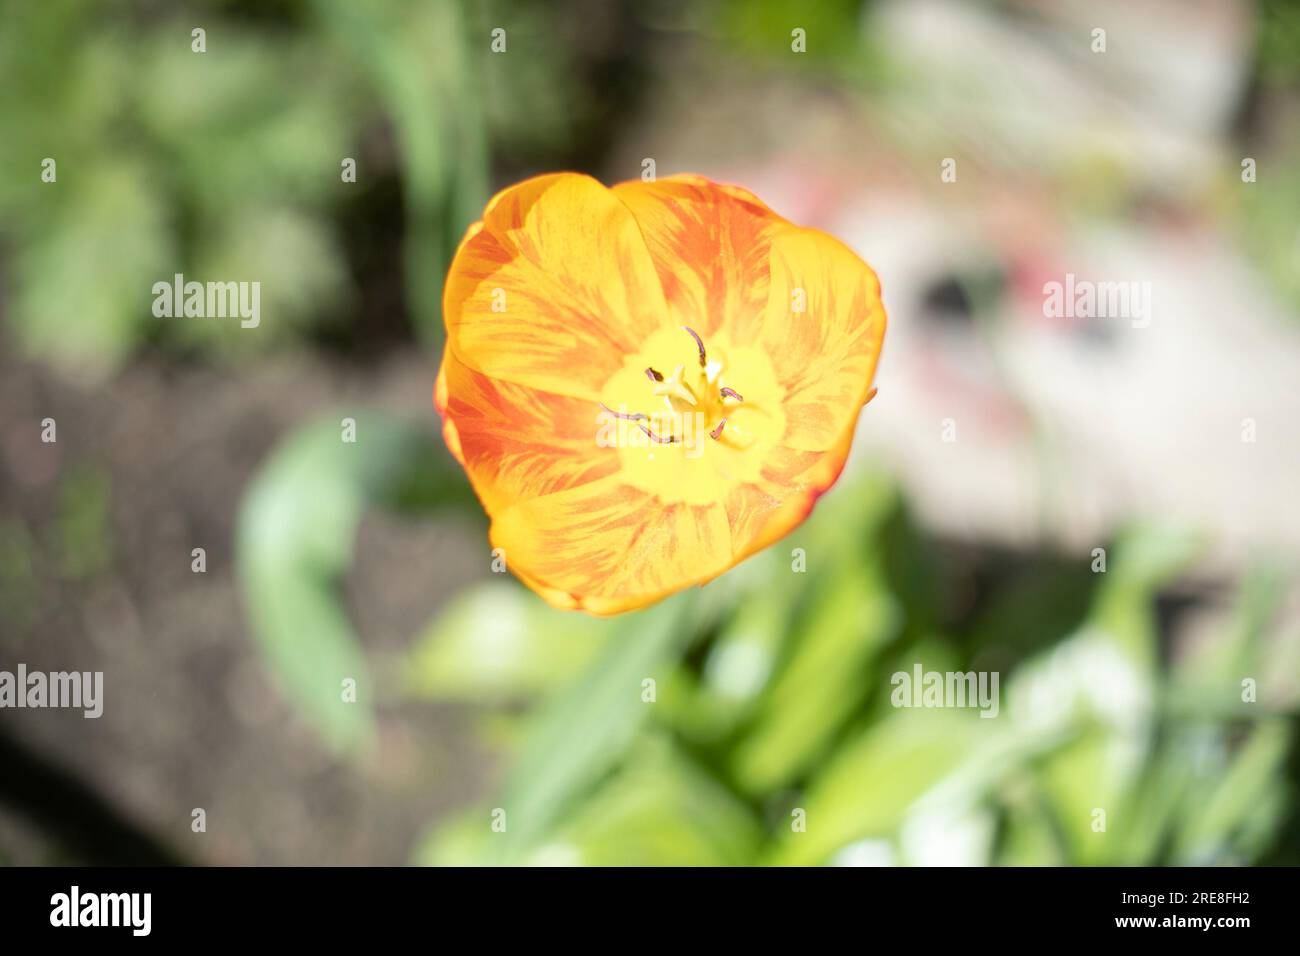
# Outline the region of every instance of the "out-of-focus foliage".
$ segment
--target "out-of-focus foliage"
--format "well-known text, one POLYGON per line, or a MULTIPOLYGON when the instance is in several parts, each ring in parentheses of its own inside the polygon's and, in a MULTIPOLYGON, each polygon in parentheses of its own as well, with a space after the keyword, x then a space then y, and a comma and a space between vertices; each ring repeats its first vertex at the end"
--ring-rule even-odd
POLYGON ((373 692, 366 660, 335 588, 350 562, 356 529, 366 507, 426 510, 434 501, 444 506, 464 502, 465 491, 453 479, 446 454, 423 429, 373 413, 322 420, 298 432, 277 451, 247 491, 240 515, 237 544, 240 576, 253 634, 284 691, 332 748, 342 753, 364 741, 371 734, 373 692), (342 440, 347 428, 355 428, 355 441, 342 440))
POLYGON ((1253 253, 1261 269, 1288 300, 1300 310, 1300 242, 1297 238, 1297 212, 1300 208, 1300 167, 1294 164, 1283 164, 1279 166, 1268 166, 1261 174, 1270 178, 1270 189, 1248 191, 1242 207, 1241 226, 1243 241, 1253 253))
POLYGON ((392 120, 406 177, 403 188, 409 233, 404 246, 404 263, 414 323, 426 342, 439 340, 442 268, 449 261, 452 249, 467 225, 476 218, 486 197, 486 158, 480 93, 475 79, 478 48, 471 50, 461 3, 447 2, 421 5, 395 0, 360 5, 342 0, 317 0, 315 5, 335 42, 359 62, 392 120))
POLYGON ((1288 0, 1263 0, 1258 4, 1259 18, 1257 29, 1258 45, 1257 61, 1260 77, 1264 82, 1279 85, 1300 80, 1300 7, 1288 0))
MULTIPOLYGON (((1251 153, 1262 147, 1265 156, 1252 156, 1265 167, 1256 174, 1270 185, 1267 190, 1247 189, 1241 212, 1241 234, 1263 271, 1293 306, 1300 310, 1300 243, 1297 239, 1296 219, 1300 204, 1300 167, 1284 158, 1295 155, 1297 145, 1292 141, 1277 142, 1268 137, 1250 144, 1251 153)), ((1264 0, 1259 5, 1259 17, 1256 33, 1255 81, 1265 90, 1292 88, 1300 81, 1300 5, 1282 0, 1264 0)), ((1285 134, 1294 140, 1296 132, 1285 134)))
POLYGON ((533 5, 512 0, 494 5, 503 21, 518 25, 507 70, 489 53, 491 12, 468 0, 383 0, 362 4, 320 0, 290 0, 268 7, 208 0, 188 5, 185 18, 145 0, 106 5, 86 0, 2 0, 0 9, 0 106, 5 128, 0 156, 0 241, 11 255, 6 319, 24 350, 84 377, 110 374, 146 343, 236 356, 273 349, 339 325, 355 311, 360 294, 342 223, 358 196, 375 196, 400 177, 402 242, 399 253, 409 325, 426 344, 440 341, 442 275, 456 244, 487 199, 489 143, 493 138, 552 152, 583 114, 554 107, 571 78, 569 45, 555 41, 556 21, 533 5), (164 320, 153 316, 153 285, 181 273, 188 281, 261 282, 261 323, 254 333, 227 319, 164 320), (356 183, 341 180, 345 157, 357 162, 356 183), (206 52, 193 51, 191 30, 205 29, 206 52), (45 159, 54 159, 55 182, 41 181, 45 159))
POLYGON ((337 169, 356 133, 344 119, 355 81, 348 68, 321 70, 321 58, 304 35, 269 38, 215 16, 203 17, 213 55, 191 52, 191 21, 142 15, 133 29, 98 3, 63 0, 49 4, 7 3, 0 38, 0 74, 8 147, 0 153, 0 229, 15 252, 9 320, 26 348, 83 372, 111 371, 144 341, 162 337, 218 343, 223 348, 260 348, 334 312, 347 301, 346 270, 327 211, 342 197, 337 169), (242 335, 220 320, 167 323, 153 317, 151 287, 180 271, 195 280, 261 281, 262 311, 276 317, 255 335, 242 335), (41 182, 42 162, 55 160, 57 181, 41 182))
POLYGON ((502 581, 459 594, 418 640, 405 672, 409 692, 418 697, 462 700, 471 704, 494 699, 504 702, 557 688, 581 671, 618 627, 617 622, 564 613, 534 599, 511 583, 502 581))
POLYGON ((681 595, 647 612, 594 624, 573 615, 567 634, 541 611, 536 628, 523 625, 530 599, 497 582, 465 597, 436 620, 410 657, 412 680, 422 691, 455 695, 455 679, 491 692, 478 701, 536 700, 521 743, 505 743, 509 773, 498 799, 432 831, 415 854, 424 863, 714 864, 1133 864, 1246 863, 1280 853, 1278 825, 1290 795, 1283 765, 1294 746, 1294 716, 1241 700, 1241 678, 1267 673, 1258 649, 1279 592, 1265 572, 1243 590, 1238 635, 1206 654, 1165 661, 1157 626, 1157 597, 1197 553, 1196 539, 1171 528, 1136 528, 1111 547, 1108 571, 1095 575, 1085 560, 1005 581, 985 600, 982 613, 957 615, 943 604, 953 582, 914 528, 894 488, 883 479, 866 479, 837 488, 790 539, 698 593, 681 595), (919 664, 927 671, 995 670, 1001 677, 998 715, 984 720, 977 709, 914 709, 893 707, 891 676, 919 664), (1023 602, 1069 591, 1078 619, 1048 624, 1020 619, 1014 636, 987 623, 1006 620, 999 597, 1023 602), (810 572, 793 571, 794 548, 803 548, 810 572), (491 658, 505 645, 516 662, 508 668, 491 658), (1181 702, 1196 692, 1200 710, 1191 717, 1181 702))
MULTIPOLYGON (((432 830, 415 852, 417 862, 703 865, 770 864, 1217 864, 1291 859, 1279 831, 1294 800, 1284 767, 1296 749, 1295 716, 1265 702, 1288 699, 1268 630, 1282 593, 1277 575, 1265 566, 1243 583, 1232 627, 1203 649, 1172 658, 1161 642, 1156 601, 1200 550, 1197 538, 1177 529, 1137 526, 1110 547, 1107 571, 1094 574, 1087 559, 1037 562, 988 585, 975 608, 953 606, 959 572, 916 529, 895 486, 881 477, 867 477, 836 487, 804 527, 720 580, 635 614, 605 620, 552 610, 512 581, 494 578, 455 597, 413 643, 390 691, 475 706, 508 771, 496 799, 432 830), (1000 675, 997 715, 984 720, 977 709, 911 709, 892 705, 892 676, 925 671, 990 671, 1000 675), (1243 680, 1258 679, 1260 702, 1242 702, 1243 680)), ((240 517, 240 569, 251 622, 269 666, 299 711, 339 753, 352 750, 370 734, 375 686, 334 584, 348 564, 357 523, 365 507, 396 507, 413 514, 469 502, 458 475, 423 430, 370 414, 357 420, 358 445, 340 441, 340 421, 326 418, 285 442, 250 489, 240 517), (355 704, 340 692, 349 677, 358 683, 355 704)))
POLYGON ((774 67, 827 71, 852 81, 875 81, 880 79, 886 64, 877 51, 863 48, 870 38, 864 37, 863 20, 869 6, 856 0, 830 0, 805 6, 794 17, 789 4, 783 0, 725 0, 713 8, 702 4, 695 12, 708 28, 716 29, 737 52, 764 60, 774 67), (802 55, 792 58, 785 54, 797 49, 802 55))

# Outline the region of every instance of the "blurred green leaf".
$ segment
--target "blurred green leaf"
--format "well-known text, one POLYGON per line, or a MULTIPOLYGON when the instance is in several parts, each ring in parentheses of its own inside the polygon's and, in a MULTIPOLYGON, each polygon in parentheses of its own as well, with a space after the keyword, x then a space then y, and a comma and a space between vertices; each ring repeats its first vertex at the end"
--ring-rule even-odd
POLYGON ((1132 528, 1120 538, 1109 561, 1107 570, 1096 594, 1088 625, 1106 634, 1149 678, 1156 666, 1155 598, 1159 589, 1169 583, 1191 562, 1203 545, 1203 539, 1191 530, 1176 527, 1144 525, 1132 528))
POLYGON ((466 228, 480 216, 487 198, 487 153, 480 92, 476 84, 474 51, 485 49, 487 38, 479 38, 480 46, 470 46, 463 0, 434 0, 428 3, 386 0, 360 5, 342 0, 314 0, 317 13, 335 40, 356 57, 384 104, 394 124, 402 157, 408 233, 403 249, 408 302, 419 334, 427 342, 442 341, 441 296, 445 269, 466 228))
POLYGON ((493 835, 491 830, 492 818, 489 810, 479 807, 460 811, 440 821, 438 826, 424 833, 417 842, 412 854, 412 864, 419 866, 444 867, 483 866, 487 842, 493 835))
POLYGON ((603 652, 583 675, 562 693, 545 703, 537 716, 535 730, 504 785, 499 804, 508 813, 509 831, 491 842, 489 861, 500 863, 519 862, 553 833, 563 814, 571 811, 594 783, 610 770, 634 739, 655 705, 643 700, 644 681, 661 676, 695 639, 703 623, 711 616, 708 599, 699 592, 685 592, 654 606, 619 618, 621 628, 607 640, 603 652))
POLYGON ((897 711, 873 725, 831 757, 798 802, 806 812, 806 832, 793 831, 786 820, 770 862, 774 865, 809 865, 829 862, 836 852, 864 838, 894 839, 908 809, 923 794, 958 766, 981 722, 971 714, 948 710, 897 711))
POLYGON ((326 222, 291 208, 266 204, 255 209, 242 207, 213 222, 194 250, 192 274, 185 277, 239 277, 239 281, 258 282, 258 325, 245 328, 233 305, 230 318, 160 319, 175 339, 186 342, 203 342, 213 350, 239 354, 257 351, 298 339, 325 315, 336 315, 349 303, 352 289, 345 270, 341 251, 334 243, 326 222))
MULTIPOLYGON (((843 484, 819 504, 811 519, 793 533, 782 547, 783 553, 798 553, 805 571, 796 573, 784 554, 771 564, 771 574, 780 584, 751 599, 772 612, 771 599, 782 597, 786 615, 794 615, 788 635, 782 637, 772 628, 782 617, 763 623, 752 617, 737 618, 728 641, 754 642, 764 671, 761 698, 746 705, 757 708, 731 756, 730 768, 743 788, 753 793, 789 784, 815 760, 872 687, 868 666, 883 645, 898 635, 902 622, 901 610, 887 590, 877 540, 882 528, 900 506, 895 485, 884 476, 869 474, 843 484)), ((730 653, 723 644, 719 654, 730 653)))
MULTIPOLYGON (((482 98, 482 109, 495 154, 507 162, 517 162, 519 157, 532 157, 545 169, 551 157, 572 151, 576 143, 582 143, 582 122, 601 122, 602 98, 617 95, 608 87, 617 87, 618 77, 610 77, 606 89, 595 88, 582 73, 582 59, 587 51, 571 42, 574 28, 580 28, 588 13, 579 6, 514 2, 506 6, 471 2, 466 12, 472 38, 490 38, 495 27, 507 28, 507 55, 489 55, 478 60, 477 92, 482 98)), ((637 51, 627 50, 629 61, 637 57, 637 51)))
POLYGON ((372 730, 373 691, 366 660, 335 587, 350 562, 355 531, 366 507, 395 503, 412 483, 440 473, 451 483, 458 472, 426 430, 376 413, 356 414, 356 443, 342 442, 341 416, 322 420, 291 435, 274 453, 247 489, 240 509, 236 542, 239 580, 257 643, 285 693, 335 751, 348 751, 364 741, 372 730), (356 681, 356 703, 343 701, 343 680, 356 681))
POLYGON ((1114 865, 1132 866, 1165 864, 1170 836, 1183 803, 1192 797, 1199 784, 1194 770, 1196 755, 1189 743, 1189 736, 1204 736, 1204 728, 1195 728, 1191 735, 1184 727, 1160 738, 1137 779, 1133 783, 1123 802, 1118 816, 1112 814, 1107 822, 1110 837, 1104 841, 1104 854, 1096 853, 1095 858, 1114 865))
POLYGON ((412 648, 404 669, 406 684, 415 695, 480 703, 520 698, 559 686, 579 673, 621 627, 617 621, 555 610, 514 582, 491 581, 459 594, 431 623, 412 648))
POLYGON ((862 3, 858 0, 824 0, 816 4, 792 4, 787 0, 728 0, 722 6, 717 21, 730 45, 775 62, 790 64, 794 29, 799 27, 804 33, 803 58, 822 67, 832 64, 844 66, 860 65, 863 58, 862 3))
POLYGON ((838 729, 874 686, 869 665, 884 644, 896 635, 899 623, 898 608, 885 590, 876 564, 865 566, 846 560, 832 575, 792 639, 793 652, 762 701, 757 721, 735 750, 731 767, 743 787, 752 793, 790 784, 822 754, 838 729))
POLYGON ((1068 858, 1057 830, 1053 816, 1033 784, 1024 779, 1022 775, 1013 774, 1006 789, 1011 793, 1005 794, 1007 807, 999 849, 992 863, 1003 866, 1055 866, 1068 864, 1068 858))
MULTIPOLYGON (((786 591, 769 587, 736 594, 734 602, 740 606, 722 626, 717 637, 710 643, 701 676, 691 668, 679 667, 669 675, 670 692, 664 694, 658 709, 660 719, 697 743, 718 744, 751 712, 771 679, 787 635, 792 596, 786 591)), ((771 560, 771 555, 764 555, 750 571, 760 568, 765 582, 776 573, 783 559, 771 560)))
POLYGON ((531 855, 532 863, 561 862, 587 866, 731 866, 752 863, 764 834, 750 810, 663 738, 652 738, 640 744, 622 768, 574 813, 566 816, 568 823, 531 855))
MULTIPOLYGON (((99 163, 75 172, 62 164, 59 182, 46 186, 54 198, 60 189, 69 193, 50 207, 42 229, 29 233, 16 251, 14 292, 9 320, 26 348, 84 376, 98 377, 118 367, 140 339, 158 324, 151 311, 151 286, 167 274, 173 252, 164 202, 152 185, 147 166, 124 156, 111 163, 99 163)), ((30 177, 35 183, 39 167, 34 167, 30 177)))
POLYGON ((135 69, 139 120, 161 152, 171 158, 165 177, 181 199, 196 206, 204 218, 228 216, 232 197, 238 197, 241 212, 267 203, 306 210, 342 195, 340 162, 356 148, 356 123, 364 100, 355 66, 344 57, 324 58, 329 50, 318 35, 300 32, 259 33, 227 21, 209 29, 209 52, 196 56, 189 47, 190 23, 170 21, 158 24, 145 38, 135 69))
POLYGON ((1258 4, 1259 20, 1255 33, 1257 39, 1256 66, 1259 75, 1266 83, 1282 86, 1289 83, 1294 84, 1300 77, 1300 9, 1287 0, 1261 0, 1258 4))
POLYGON ((1155 707, 1160 692, 1155 607, 1156 594, 1194 557, 1200 539, 1181 529, 1155 526, 1130 529, 1115 546, 1086 621, 1078 632, 1018 668, 1008 688, 1008 711, 1021 733, 1048 737, 1057 733, 1065 742, 1036 762, 1037 776, 1055 811, 1058 830, 1068 845, 1071 859, 1081 864, 1121 863, 1136 845, 1122 837, 1140 806, 1134 803, 1143 769, 1151 759, 1155 738, 1155 707))
POLYGON ((1212 702, 1218 716, 1253 717, 1259 704, 1242 701, 1242 680, 1249 677, 1257 681, 1257 692, 1266 695, 1271 673, 1260 657, 1267 629, 1285 597, 1285 581, 1281 573, 1271 566, 1260 565, 1249 569, 1238 590, 1230 622, 1216 630, 1213 638, 1175 662, 1168 702, 1171 712, 1191 717, 1203 716, 1207 703, 1212 702))
POLYGON ((245 351, 276 343, 347 306, 351 285, 335 236, 323 211, 342 199, 338 164, 355 138, 354 76, 346 60, 324 58, 319 38, 304 33, 258 34, 215 17, 207 22, 210 50, 202 55, 190 51, 190 22, 151 19, 141 24, 90 6, 60 2, 58 14, 30 19, 15 11, 13 28, 0 31, 0 96, 5 96, 6 132, 24 148, 0 151, 0 229, 15 248, 12 305, 6 316, 26 350, 86 377, 110 375, 143 343, 167 337, 245 351), (260 281, 265 327, 240 335, 236 323, 193 320, 165 324, 151 314, 152 285, 178 273, 199 281, 260 281), (57 162, 57 182, 41 182, 41 163, 47 156, 57 162))
POLYGON ((1093 727, 1043 758, 1039 773, 1056 813, 1057 827, 1069 846, 1071 861, 1085 865, 1117 863, 1126 849, 1122 837, 1129 807, 1126 801, 1129 785, 1136 771, 1135 760, 1124 760, 1122 750, 1129 749, 1127 738, 1106 732, 1102 727, 1093 727))
MULTIPOLYGON (((1054 811, 1057 829, 1066 842, 1072 861, 1084 863, 1116 862, 1124 844, 1113 834, 1130 810, 1126 802, 1148 756, 1152 738, 1156 689, 1149 670, 1139 665, 1108 632, 1088 628, 1045 651, 1015 671, 1007 688, 1007 716, 1015 733, 1026 739, 1059 740, 1059 745, 1040 756, 1034 769, 1054 811), (1096 810, 1105 812, 1106 831, 1093 830, 1096 810)), ((1154 655, 1154 636, 1140 635, 1151 641, 1154 655)))
POLYGON ((1226 770, 1205 781, 1206 787, 1196 794, 1197 799, 1185 805, 1184 818, 1175 849, 1175 863, 1201 865, 1232 862, 1251 862, 1232 858, 1233 838, 1259 825, 1272 826, 1279 822, 1276 813, 1263 817, 1264 810, 1278 811, 1282 782, 1281 773, 1291 741, 1291 730, 1281 718, 1258 722, 1238 749, 1226 770))

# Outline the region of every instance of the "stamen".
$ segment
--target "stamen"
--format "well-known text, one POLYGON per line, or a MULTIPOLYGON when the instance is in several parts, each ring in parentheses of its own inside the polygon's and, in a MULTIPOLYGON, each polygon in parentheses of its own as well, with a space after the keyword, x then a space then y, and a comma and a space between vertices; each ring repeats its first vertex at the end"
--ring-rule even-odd
POLYGON ((653 442, 660 444, 670 444, 678 441, 677 436, 670 436, 666 438, 660 437, 644 424, 637 425, 653 442))
POLYGON ((692 328, 683 326, 682 328, 690 334, 697 343, 699 356, 699 363, 702 368, 706 366, 707 362, 705 346, 700 336, 692 328))
POLYGON ((668 396, 670 401, 674 398, 681 400, 689 405, 694 406, 698 404, 698 400, 693 390, 690 386, 683 381, 682 377, 684 366, 679 364, 671 375, 666 378, 663 382, 653 387, 653 393, 657 396, 668 396))
POLYGON ((621 419, 631 421, 636 421, 644 419, 648 421, 649 415, 642 413, 623 413, 615 411, 602 402, 601 407, 609 414, 621 419))
MULTIPOLYGON (((653 367, 643 369, 648 379, 657 384, 653 390, 655 395, 664 397, 668 402, 679 401, 695 406, 700 401, 695 392, 683 379, 683 365, 678 365, 670 377, 666 377, 653 367)), ((601 402, 601 408, 607 413, 621 420, 636 422, 639 429, 655 444, 674 444, 682 441, 681 436, 670 434, 663 436, 659 434, 646 423, 654 421, 650 415, 638 412, 634 413, 618 412, 601 402)), ((709 366, 705 344, 699 333, 687 326, 680 327, 693 338, 697 346, 699 362, 709 384, 715 383, 721 365, 709 366)), ((743 396, 730 386, 718 389, 721 400, 731 399, 738 403, 744 402, 743 396)), ((729 418, 722 417, 708 433, 713 440, 720 441, 729 418)))

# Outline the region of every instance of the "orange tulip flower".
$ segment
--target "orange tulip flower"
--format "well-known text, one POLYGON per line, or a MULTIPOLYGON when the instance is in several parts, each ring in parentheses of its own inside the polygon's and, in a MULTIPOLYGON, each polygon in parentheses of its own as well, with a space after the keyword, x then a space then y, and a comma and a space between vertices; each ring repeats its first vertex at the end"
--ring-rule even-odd
POLYGON ((745 190, 691 175, 605 187, 586 175, 559 173, 529 179, 497 193, 460 244, 446 280, 443 307, 448 338, 434 394, 447 446, 464 467, 491 521, 490 540, 520 579, 554 606, 607 615, 645 606, 689 585, 705 583, 797 527, 842 471, 860 410, 868 399, 886 325, 878 281, 872 269, 840 242, 819 231, 790 224, 745 190))

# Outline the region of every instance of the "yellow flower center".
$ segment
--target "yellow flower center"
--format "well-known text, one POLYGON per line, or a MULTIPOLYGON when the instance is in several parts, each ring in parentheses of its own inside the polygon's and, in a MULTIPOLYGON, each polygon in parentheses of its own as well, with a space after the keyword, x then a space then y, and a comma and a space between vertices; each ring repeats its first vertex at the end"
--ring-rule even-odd
POLYGON ((759 481, 765 455, 784 433, 785 419, 781 406, 783 391, 769 357, 760 348, 733 345, 722 332, 706 344, 693 329, 662 328, 651 335, 637 353, 630 355, 602 389, 599 444, 618 450, 624 475, 631 484, 666 501, 703 505, 723 501, 732 486, 759 481))

